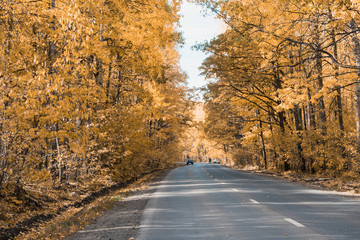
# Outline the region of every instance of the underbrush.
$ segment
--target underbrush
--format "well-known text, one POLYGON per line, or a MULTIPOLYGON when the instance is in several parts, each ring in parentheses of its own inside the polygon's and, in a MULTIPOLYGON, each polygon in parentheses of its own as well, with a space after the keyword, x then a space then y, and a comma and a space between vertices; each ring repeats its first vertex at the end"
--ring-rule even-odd
POLYGON ((125 197, 131 195, 132 191, 155 179, 155 178, 165 171, 163 169, 152 173, 146 174, 137 179, 130 180, 126 183, 101 185, 89 187, 84 186, 64 185, 49 189, 32 189, 30 186, 23 190, 23 196, 0 196, 0 239, 60 239, 69 234, 77 231, 94 220, 102 213, 111 208, 125 197))

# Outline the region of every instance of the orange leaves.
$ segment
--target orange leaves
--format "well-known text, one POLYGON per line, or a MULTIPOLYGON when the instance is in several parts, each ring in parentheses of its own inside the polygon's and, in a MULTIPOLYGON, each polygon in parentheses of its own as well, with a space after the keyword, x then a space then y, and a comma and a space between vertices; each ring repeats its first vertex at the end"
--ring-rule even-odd
POLYGON ((123 181, 155 168, 161 168, 178 157, 178 140, 181 135, 183 127, 181 123, 186 116, 187 101, 185 97, 184 88, 179 86, 184 82, 184 76, 178 68, 178 56, 175 49, 182 36, 176 31, 180 1, 155 0, 137 1, 104 1, 56 0, 51 7, 49 1, 8 1, 3 3, 0 25, 0 50, 2 54, 0 58, 0 110, 0 155, 2 163, 0 167, 0 191, 7 191, 19 181, 24 185, 38 183, 40 188, 69 183, 83 184, 84 189, 95 182, 108 184, 112 181, 123 181))
MULTIPOLYGON (((277 168, 279 164, 286 168, 290 167, 302 171, 312 171, 311 164, 319 171, 327 168, 338 169, 355 156, 353 151, 343 151, 352 144, 350 140, 354 130, 354 106, 352 102, 357 75, 357 52, 354 48, 354 40, 359 37, 356 28, 350 28, 348 24, 359 22, 359 7, 357 1, 320 1, 294 0, 266 1, 233 1, 217 3, 205 0, 201 2, 213 9, 229 26, 226 32, 209 43, 202 44, 198 48, 211 53, 201 67, 208 78, 217 78, 216 82, 209 84, 207 96, 207 113, 209 121, 206 127, 209 136, 221 142, 231 138, 231 144, 235 147, 234 154, 244 151, 254 155, 253 162, 259 161, 258 152, 272 154, 273 167, 277 168), (346 138, 346 144, 339 135, 346 138), (335 155, 336 150, 342 154, 335 155), (341 161, 334 161, 336 157, 341 161)), ((263 155, 263 161, 269 160, 263 155)))

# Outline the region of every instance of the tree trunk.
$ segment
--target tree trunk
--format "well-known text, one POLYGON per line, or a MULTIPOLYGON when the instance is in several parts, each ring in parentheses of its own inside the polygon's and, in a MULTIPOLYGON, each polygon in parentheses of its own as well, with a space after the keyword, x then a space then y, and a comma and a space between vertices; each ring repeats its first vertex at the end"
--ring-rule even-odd
MULTIPOLYGON (((337 95, 335 98, 335 105, 336 103, 335 111, 335 115, 338 120, 338 124, 339 128, 341 131, 341 136, 343 133, 344 129, 343 118, 342 103, 341 86, 337 85, 339 86, 334 87, 336 88, 337 95)), ((334 54, 334 58, 337 59, 338 59, 338 51, 336 39, 335 32, 336 31, 332 30, 331 35, 332 35, 332 39, 334 54)), ((335 78, 339 83, 339 66, 337 65, 334 66, 335 72, 335 78)))
MULTIPOLYGON (((261 144, 261 151, 264 162, 264 168, 267 169, 267 158, 265 145, 263 133, 262 127, 262 123, 260 119, 259 122, 257 125, 257 127, 260 131, 259 135, 261 144)), ((257 108, 255 111, 255 117, 259 117, 259 111, 257 108)))
POLYGON ((96 70, 96 72, 94 74, 95 78, 95 82, 100 86, 104 85, 103 84, 103 67, 102 60, 99 58, 95 56, 94 61, 95 66, 96 70))
POLYGON ((307 122, 307 117, 306 108, 307 110, 306 105, 303 105, 302 110, 302 119, 305 132, 306 131, 308 127, 307 122))
POLYGON ((112 69, 112 65, 110 62, 108 72, 108 80, 106 86, 106 102, 107 104, 110 100, 110 93, 111 83, 112 69))
MULTIPOLYGON (((268 118, 269 124, 269 128, 272 136, 270 137, 273 139, 275 139, 273 131, 272 123, 273 121, 273 114, 270 113, 271 111, 270 109, 269 113, 268 118)), ((273 154, 273 159, 276 161, 278 155, 277 154, 276 145, 278 144, 274 142, 276 141, 273 141, 273 148, 270 150, 273 154)))
MULTIPOLYGON (((360 86, 359 81, 356 81, 355 86, 355 94, 354 98, 355 102, 355 114, 357 134, 357 152, 360 153, 360 86)), ((358 31, 358 27, 355 21, 353 19, 349 24, 350 29, 353 33, 352 37, 353 45, 353 52, 355 56, 356 66, 360 67, 360 45, 357 33, 358 31)), ((357 71, 358 78, 360 78, 360 70, 357 71)))
POLYGON ((260 120, 260 136, 262 148, 262 152, 264 163, 264 168, 267 169, 268 165, 267 161, 267 157, 265 145, 263 134, 262 127, 262 123, 260 120))
POLYGON ((336 115, 338 119, 338 126, 341 131, 341 134, 343 134, 344 128, 343 118, 342 101, 341 87, 339 86, 337 86, 336 89, 337 93, 336 100, 336 115))
POLYGON ((301 109, 299 108, 297 104, 294 104, 293 113, 294 117, 295 127, 296 131, 300 131, 303 130, 302 123, 301 109))
POLYGON ((303 130, 302 123, 301 110, 296 103, 294 106, 293 112, 294 116, 295 126, 297 138, 297 152, 299 157, 300 163, 300 170, 303 172, 307 171, 306 170, 306 161, 304 157, 303 156, 302 152, 301 139, 302 141, 301 131, 303 130))
POLYGON ((56 146, 57 150, 58 164, 59 177, 58 175, 59 179, 60 184, 62 180, 62 160, 60 147, 58 138, 57 137, 56 135, 55 138, 56 146))
MULTIPOLYGON (((278 68, 275 64, 274 69, 274 81, 275 91, 282 89, 282 83, 280 78, 279 71, 276 69, 278 68)), ((285 133, 285 118, 284 111, 281 111, 277 113, 278 120, 280 128, 282 133, 285 133)), ((280 105, 281 103, 279 100, 278 104, 280 105)))
POLYGON ((315 114, 314 107, 312 103, 311 102, 311 96, 310 89, 308 89, 308 101, 306 105, 306 113, 307 121, 306 119, 307 124, 306 125, 308 126, 308 130, 314 130, 316 129, 315 114))
MULTIPOLYGON (((316 35, 315 39, 317 48, 315 54, 315 66, 317 71, 316 92, 320 92, 323 88, 323 72, 322 59, 322 55, 320 51, 321 49, 320 37, 320 33, 318 24, 316 24, 316 35)), ((325 135, 326 131, 326 116, 324 98, 322 95, 317 101, 317 115, 319 126, 323 135, 325 135)))
POLYGON ((228 150, 228 145, 225 145, 224 143, 223 147, 225 156, 224 157, 224 161, 227 165, 228 162, 228 158, 227 156, 228 150))
MULTIPOLYGON (((275 63, 273 63, 274 65, 274 81, 275 91, 282 89, 282 82, 280 77, 280 73, 278 69, 278 65, 275 65, 275 63)), ((288 171, 290 166, 289 165, 288 161, 282 156, 284 155, 283 152, 284 152, 281 144, 279 146, 278 144, 279 150, 279 160, 276 162, 280 162, 282 170, 284 171, 288 171)), ((281 133, 283 136, 285 133, 285 115, 284 111, 281 111, 277 113, 277 121, 278 121, 281 133)), ((278 101, 277 104, 281 105, 281 101, 278 101)))

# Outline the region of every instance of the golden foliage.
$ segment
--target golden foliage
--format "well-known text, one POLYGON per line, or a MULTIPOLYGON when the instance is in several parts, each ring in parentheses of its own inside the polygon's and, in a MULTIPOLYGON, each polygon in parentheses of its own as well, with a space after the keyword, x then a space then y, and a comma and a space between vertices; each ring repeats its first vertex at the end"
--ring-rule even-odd
POLYGON ((198 45, 198 48, 211 54, 202 65, 204 75, 218 80, 209 84, 206 102, 207 118, 206 130, 209 137, 229 146, 236 162, 283 170, 292 170, 312 173, 341 174, 357 174, 360 142, 359 131, 355 127, 359 120, 356 114, 360 109, 357 103, 359 95, 358 86, 358 76, 360 50, 357 44, 359 32, 357 25, 360 20, 358 13, 359 7, 356 1, 305 1, 301 0, 259 1, 221 1, 199 0, 195 2, 205 5, 228 25, 227 31, 211 41, 198 45))
MULTIPOLYGON (((22 189, 30 195, 39 192, 46 195, 49 189, 69 184, 75 186, 75 192, 85 189, 94 189, 117 181, 122 182, 146 172, 164 168, 180 156, 179 142, 188 108, 183 85, 184 75, 178 67, 178 58, 175 48, 182 41, 181 34, 177 31, 180 1, 153 0, 137 1, 118 0, 106 1, 53 0, 43 1, 12 0, 1 3, 0 22, 0 56, 0 188, 0 198, 10 199, 9 209, 27 207, 21 196, 22 189)), ((4 215, 0 220, 15 220, 16 216, 4 215)), ((8 209, 1 209, 1 216, 8 209)))

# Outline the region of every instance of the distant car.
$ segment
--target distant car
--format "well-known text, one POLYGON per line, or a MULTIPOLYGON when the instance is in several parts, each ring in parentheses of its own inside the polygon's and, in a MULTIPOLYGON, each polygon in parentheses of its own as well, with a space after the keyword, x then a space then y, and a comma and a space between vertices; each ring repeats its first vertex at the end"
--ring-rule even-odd
POLYGON ((190 165, 188 164, 194 165, 194 163, 193 159, 187 159, 186 164, 186 165, 190 165))
POLYGON ((213 162, 215 164, 220 164, 220 163, 219 159, 214 159, 213 162))

